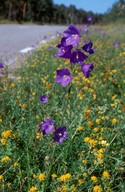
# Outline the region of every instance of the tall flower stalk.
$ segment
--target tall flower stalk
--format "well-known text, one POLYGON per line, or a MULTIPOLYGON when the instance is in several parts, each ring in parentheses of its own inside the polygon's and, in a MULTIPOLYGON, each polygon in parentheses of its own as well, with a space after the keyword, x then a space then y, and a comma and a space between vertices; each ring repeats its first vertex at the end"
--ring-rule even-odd
MULTIPOLYGON (((93 47, 93 43, 91 41, 87 43, 82 46, 80 45, 81 37, 81 33, 80 29, 76 28, 74 24, 70 24, 68 28, 62 33, 63 35, 60 44, 57 45, 58 51, 54 57, 66 59, 70 61, 70 69, 66 68, 58 69, 56 72, 56 76, 54 80, 56 83, 61 85, 62 89, 62 91, 66 90, 69 97, 69 95, 70 95, 73 77, 72 73, 73 73, 75 64, 76 65, 78 65, 86 78, 89 78, 91 72, 94 68, 94 67, 93 63, 86 63, 86 61, 90 55, 94 53, 93 47), (69 86, 68 90, 66 87, 69 86)), ((54 160, 56 149, 56 143, 61 144, 62 144, 64 140, 68 138, 67 130, 65 129, 67 129, 65 125, 63 125, 64 121, 64 117, 68 103, 68 98, 66 102, 66 91, 65 94, 62 99, 63 107, 62 110, 62 121, 60 121, 61 125, 59 127, 55 127, 55 123, 53 119, 47 118, 40 124, 40 129, 45 137, 45 135, 50 135, 51 133, 54 142, 57 142, 55 143, 54 143, 49 165, 48 172, 46 178, 46 182, 44 186, 43 187, 43 192, 46 192, 49 184, 50 182, 50 178, 54 160), (64 104, 63 102, 64 100, 65 102, 64 104)), ((47 95, 43 95, 40 97, 40 101, 45 104, 49 101, 47 95)))

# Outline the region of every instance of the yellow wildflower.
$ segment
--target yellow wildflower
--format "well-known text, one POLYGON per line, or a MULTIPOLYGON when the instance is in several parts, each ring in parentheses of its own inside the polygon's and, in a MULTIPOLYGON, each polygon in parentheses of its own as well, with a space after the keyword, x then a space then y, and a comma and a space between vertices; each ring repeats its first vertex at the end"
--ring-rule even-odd
POLYGON ((7 142, 6 139, 2 138, 1 141, 1 142, 4 146, 7 142))
POLYGON ((15 167, 19 165, 18 162, 16 162, 12 165, 15 167))
POLYGON ((35 192, 39 189, 38 188, 33 186, 33 188, 32 186, 28 192, 35 192))
POLYGON ((83 164, 87 164, 87 160, 82 160, 83 164))
POLYGON ((112 100, 114 100, 117 96, 118 95, 114 95, 113 97, 112 95, 112 100))
POLYGON ((40 181, 46 180, 45 179, 45 175, 42 173, 41 173, 38 178, 40 181))
POLYGON ((10 157, 8 156, 4 156, 6 157, 2 158, 1 162, 2 160, 2 162, 6 162, 10 161, 10 157))
POLYGON ((52 178, 56 178, 57 176, 57 174, 52 174, 51 176, 52 178))
POLYGON ((101 120, 100 119, 96 119, 96 123, 99 124, 100 124, 101 120))
POLYGON ((50 89, 51 87, 52 89, 52 85, 47 82, 46 83, 46 88, 50 89))
POLYGON ((34 92, 32 92, 33 97, 35 95, 37 94, 34 92))
POLYGON ((37 132, 39 133, 36 133, 36 139, 41 139, 41 133, 37 132))
POLYGON ((118 121, 115 117, 113 120, 112 118, 112 123, 116 124, 118 121))
POLYGON ((22 107, 23 109, 28 107, 29 106, 25 103, 21 105, 23 106, 22 107))
POLYGON ((103 147, 102 149, 101 147, 98 151, 99 153, 103 153, 104 151, 103 147))
POLYGON ((0 180, 3 180, 3 175, 0 175, 0 180))
POLYGON ((107 118, 104 116, 102 116, 101 119, 104 120, 107 118))
POLYGON ((97 142, 96 140, 92 139, 91 140, 90 138, 89 143, 91 146, 96 146, 97 142))
POLYGON ((88 122, 88 126, 93 126, 93 122, 89 121, 88 122))
POLYGON ((81 126, 78 126, 77 130, 79 131, 83 131, 85 129, 81 126))
POLYGON ((100 130, 96 127, 92 130, 94 130, 94 132, 98 132, 100 130))
POLYGON ((104 140, 102 136, 100 136, 99 138, 99 142, 100 141, 104 140))
POLYGON ((0 123, 2 123, 2 119, 0 119, 0 123))
POLYGON ((84 112, 84 117, 87 118, 88 118, 89 114, 90 114, 91 110, 90 111, 89 109, 84 112))
POLYGON ((39 177, 35 174, 33 174, 33 178, 35 179, 39 177))
POLYGON ((66 174, 61 176, 60 177, 60 181, 61 181, 65 182, 71 178, 71 174, 69 173, 66 174))
POLYGON ((97 182, 98 180, 96 176, 91 176, 91 180, 94 182, 97 182))
POLYGON ((89 142, 90 141, 90 137, 85 137, 84 140, 84 142, 89 142))
POLYGON ((99 185, 96 185, 95 187, 94 185, 93 192, 101 192, 102 190, 102 189, 99 185))
POLYGON ((64 184, 61 188, 62 191, 67 191, 68 189, 64 184))
POLYGON ((10 138, 10 136, 12 132, 12 130, 7 130, 2 132, 2 135, 6 140, 9 136, 10 138))
POLYGON ((93 99, 96 100, 96 94, 93 94, 93 99))
POLYGON ((84 183, 84 180, 82 179, 78 179, 78 184, 80 185, 84 183))
POLYGON ((97 159, 101 160, 102 158, 103 160, 104 154, 100 153, 99 153, 97 154, 96 155, 97 159))
POLYGON ((102 175, 104 176, 102 177, 109 179, 110 177, 110 173, 109 175, 108 171, 104 171, 102 175))

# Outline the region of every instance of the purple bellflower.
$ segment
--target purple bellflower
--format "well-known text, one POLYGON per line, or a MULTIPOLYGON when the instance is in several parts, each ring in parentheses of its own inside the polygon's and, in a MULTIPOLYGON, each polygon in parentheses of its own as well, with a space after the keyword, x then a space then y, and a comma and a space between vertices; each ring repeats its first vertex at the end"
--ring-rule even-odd
POLYGON ((86 23, 84 26, 84 32, 87 33, 88 31, 88 25, 86 23))
POLYGON ((1 62, 0 64, 0 68, 4 68, 4 66, 1 62))
POLYGON ((75 47, 78 45, 80 38, 80 30, 76 28, 74 24, 70 24, 68 29, 63 32, 63 34, 66 39, 66 44, 67 46, 72 45, 75 47))
POLYGON ((90 40, 90 42, 86 44, 82 47, 84 51, 88 52, 89 54, 93 54, 94 52, 94 50, 92 48, 93 44, 90 40))
POLYGON ((49 102, 48 101, 48 97, 45 95, 41 95, 40 98, 40 102, 45 103, 49 102))
POLYGON ((64 68, 64 69, 57 70, 56 73, 57 71, 57 77, 56 75, 55 82, 56 82, 62 85, 62 87, 66 87, 72 80, 73 79, 71 74, 68 68, 64 68))
POLYGON ((113 46, 116 47, 120 46, 120 42, 115 42, 114 41, 113 46))
POLYGON ((60 143, 58 144, 62 144, 63 140, 65 140, 67 138, 66 127, 59 127, 58 129, 57 127, 54 133, 54 141, 60 143))
POLYGON ((84 74, 84 75, 87 79, 88 77, 89 79, 90 73, 94 68, 93 64, 84 64, 84 62, 82 66, 81 64, 81 69, 84 74))
POLYGON ((40 129, 43 133, 43 135, 52 133, 54 130, 54 121, 48 118, 45 118, 47 119, 40 124, 40 129))
POLYGON ((88 56, 86 56, 81 50, 77 50, 71 53, 70 62, 72 64, 77 63, 81 64, 85 61, 84 60, 88 58, 88 56))
POLYGON ((66 39, 64 36, 61 40, 61 44, 59 44, 57 45, 58 49, 58 53, 54 56, 59 57, 61 57, 67 59, 69 59, 71 54, 71 49, 74 47, 71 45, 67 46, 66 43, 66 39))

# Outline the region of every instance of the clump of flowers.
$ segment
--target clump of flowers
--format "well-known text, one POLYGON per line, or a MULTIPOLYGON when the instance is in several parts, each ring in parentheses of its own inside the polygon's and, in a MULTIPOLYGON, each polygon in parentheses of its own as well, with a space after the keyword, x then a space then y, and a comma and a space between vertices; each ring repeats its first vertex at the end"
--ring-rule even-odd
MULTIPOLYGON (((75 24, 70 24, 68 29, 63 32, 63 36, 61 40, 61 43, 57 45, 58 49, 58 51, 56 55, 54 56, 59 57, 66 59, 69 59, 71 65, 79 65, 81 68, 81 70, 86 78, 89 78, 91 72, 94 68, 94 67, 93 63, 85 63, 85 61, 88 57, 90 55, 94 53, 93 44, 91 41, 85 44, 81 47, 79 46, 81 38, 81 33, 80 29, 77 28, 73 25, 75 24), (86 55, 87 54, 89 55, 86 55)), ((67 69, 59 69, 61 70, 57 70, 57 77, 56 75, 55 81, 60 84, 64 87, 68 85, 72 80, 73 79, 71 74, 69 70, 67 69)), ((82 42, 84 42, 83 40, 82 42)))
POLYGON ((54 122, 52 119, 46 118, 47 119, 40 124, 40 129, 43 133, 43 135, 50 134, 50 133, 54 133, 53 139, 55 140, 53 141, 60 143, 58 144, 62 144, 63 140, 65 140, 67 137, 66 127, 62 126, 64 127, 60 127, 56 128, 55 129, 54 122))
POLYGON ((61 176, 60 177, 60 181, 65 182, 71 178, 71 174, 69 173, 66 174, 61 176))

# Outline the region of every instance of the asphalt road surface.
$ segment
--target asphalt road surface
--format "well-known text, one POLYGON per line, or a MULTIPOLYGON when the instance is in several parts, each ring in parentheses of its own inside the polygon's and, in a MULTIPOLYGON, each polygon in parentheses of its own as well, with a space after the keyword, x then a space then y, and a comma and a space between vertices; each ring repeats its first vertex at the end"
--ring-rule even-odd
POLYGON ((0 63, 1 61, 8 65, 12 65, 13 64, 16 57, 17 56, 24 55, 31 50, 37 47, 41 44, 46 42, 47 41, 57 37, 58 33, 62 32, 67 28, 63 26, 57 26, 37 25, 29 25, 11 24, 0 24, 0 63), (45 38, 46 35, 47 39, 45 38))

